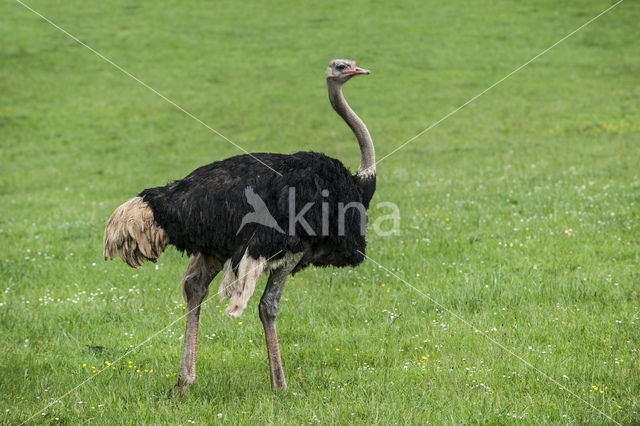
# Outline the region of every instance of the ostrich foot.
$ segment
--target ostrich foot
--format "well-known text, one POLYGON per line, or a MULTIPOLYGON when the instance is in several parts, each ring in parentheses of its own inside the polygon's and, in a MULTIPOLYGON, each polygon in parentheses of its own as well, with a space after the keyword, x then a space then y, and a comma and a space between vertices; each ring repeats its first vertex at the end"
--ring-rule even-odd
POLYGON ((195 380, 195 376, 184 375, 179 375, 178 380, 174 388, 178 390, 180 395, 181 396, 185 396, 183 395, 187 392, 188 388, 192 386, 195 380))
POLYGON ((272 385, 271 386, 273 391, 275 392, 284 391, 287 389, 287 385, 285 380, 283 376, 280 382, 277 378, 276 380, 272 381, 272 385))

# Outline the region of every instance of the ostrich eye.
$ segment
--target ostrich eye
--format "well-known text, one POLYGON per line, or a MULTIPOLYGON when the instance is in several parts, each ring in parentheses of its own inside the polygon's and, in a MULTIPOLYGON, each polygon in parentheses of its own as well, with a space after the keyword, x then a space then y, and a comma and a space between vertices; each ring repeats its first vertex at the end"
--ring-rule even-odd
POLYGON ((335 66, 336 70, 341 71, 345 70, 348 67, 344 64, 339 64, 335 66))

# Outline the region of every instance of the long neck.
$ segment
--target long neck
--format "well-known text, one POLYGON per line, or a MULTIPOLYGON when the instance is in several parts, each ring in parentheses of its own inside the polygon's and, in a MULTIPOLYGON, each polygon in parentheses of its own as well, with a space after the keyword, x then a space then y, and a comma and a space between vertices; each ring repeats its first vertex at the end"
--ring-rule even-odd
POLYGON ((358 141, 361 155, 360 164, 356 177, 364 180, 375 179, 376 170, 374 146, 371 137, 367 128, 363 122, 350 107, 343 96, 342 89, 342 84, 337 83, 332 80, 327 80, 329 100, 334 109, 344 120, 352 130, 358 141))

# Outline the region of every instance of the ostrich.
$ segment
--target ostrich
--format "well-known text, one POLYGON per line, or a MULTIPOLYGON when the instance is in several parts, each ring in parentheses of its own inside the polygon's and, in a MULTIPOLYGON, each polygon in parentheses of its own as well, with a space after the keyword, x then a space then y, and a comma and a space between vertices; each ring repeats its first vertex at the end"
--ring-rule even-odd
POLYGON ((207 296, 210 282, 221 270, 223 275, 218 294, 230 300, 226 312, 234 317, 241 315, 262 273, 269 273, 268 282, 259 303, 259 314, 265 333, 272 390, 286 387, 276 330, 276 318, 286 277, 308 266, 356 266, 364 260, 366 211, 375 190, 376 177, 374 147, 368 129, 347 103, 342 92, 342 85, 356 75, 370 74, 351 60, 334 58, 329 64, 325 74, 330 103, 355 134, 360 150, 360 166, 354 176, 339 160, 314 152, 299 152, 291 155, 266 153, 239 155, 198 168, 186 177, 164 186, 146 189, 116 209, 107 223, 104 235, 104 259, 113 259, 118 252, 123 261, 135 269, 146 261, 155 262, 169 243, 191 257, 181 283, 187 310, 184 346, 177 386, 182 394, 194 383, 197 330, 201 305, 207 296))

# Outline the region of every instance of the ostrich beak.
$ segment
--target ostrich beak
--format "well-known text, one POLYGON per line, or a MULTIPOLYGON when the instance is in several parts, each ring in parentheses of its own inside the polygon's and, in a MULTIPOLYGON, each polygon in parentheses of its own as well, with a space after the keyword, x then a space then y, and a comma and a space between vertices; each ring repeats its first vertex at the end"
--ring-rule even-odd
POLYGON ((357 67, 353 68, 355 69, 348 69, 342 72, 343 75, 353 75, 366 74, 364 75, 370 74, 370 71, 368 70, 357 67))

